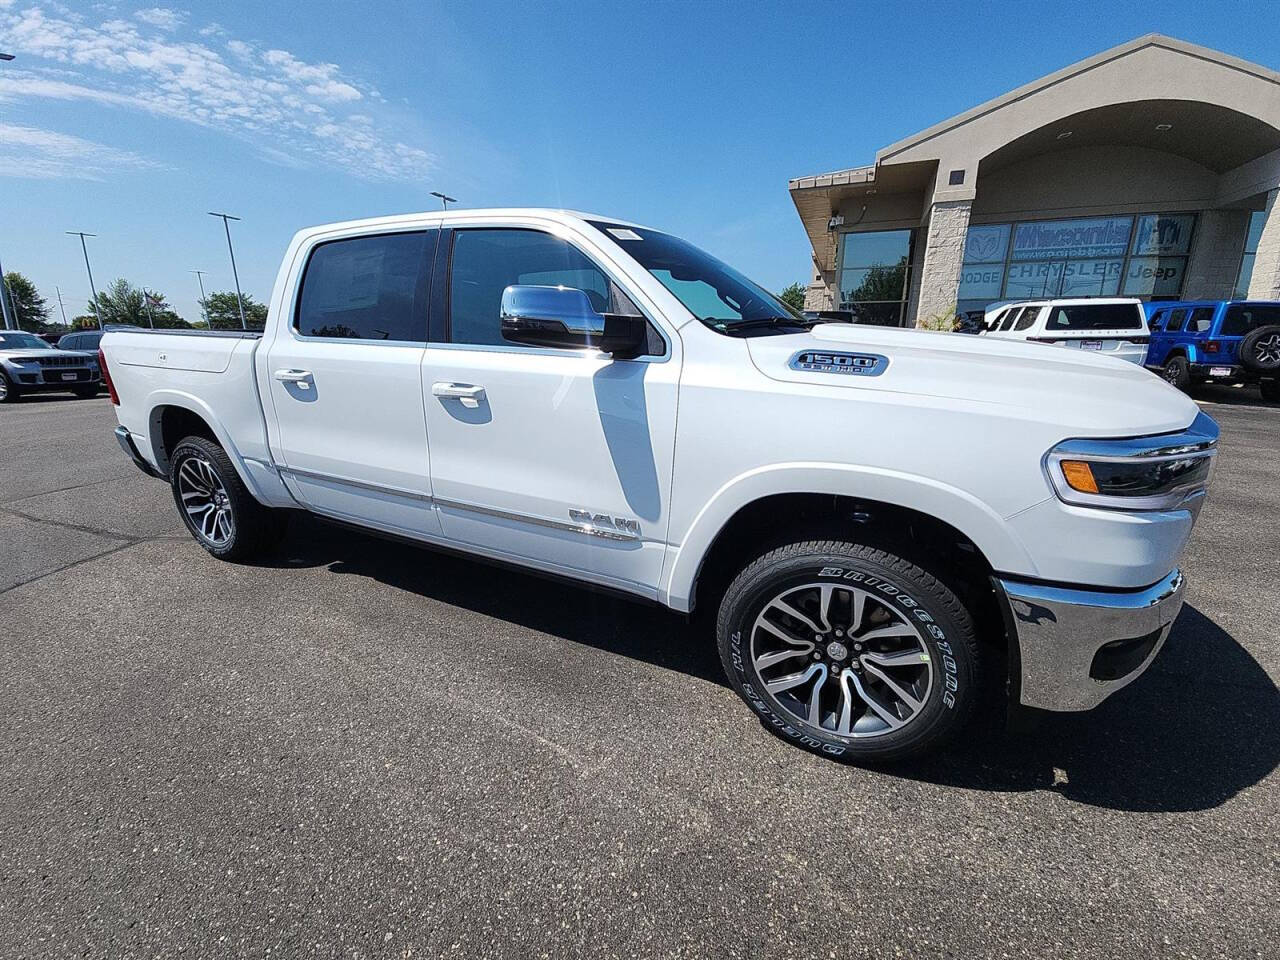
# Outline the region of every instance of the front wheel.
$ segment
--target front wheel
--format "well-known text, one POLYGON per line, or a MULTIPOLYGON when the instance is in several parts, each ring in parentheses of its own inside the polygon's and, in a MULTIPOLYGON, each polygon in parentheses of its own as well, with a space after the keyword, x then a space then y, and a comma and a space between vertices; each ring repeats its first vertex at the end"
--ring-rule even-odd
POLYGON ((175 503, 187 529, 202 547, 219 559, 238 562, 252 559, 272 548, 282 534, 287 513, 260 505, 247 490, 226 453, 217 443, 202 437, 192 436, 179 442, 170 457, 170 481, 175 503))
POLYGON ((0 403, 15 402, 20 398, 20 392, 16 386, 3 371, 0 371, 0 403))
POLYGON ((759 557, 739 574, 724 594, 717 622, 717 637, 722 663, 733 687, 769 728, 792 743, 822 754, 851 760, 880 761, 917 756, 940 746, 966 723, 977 700, 980 662, 971 615, 948 588, 920 567, 885 551, 846 542, 814 541, 787 545, 759 557))

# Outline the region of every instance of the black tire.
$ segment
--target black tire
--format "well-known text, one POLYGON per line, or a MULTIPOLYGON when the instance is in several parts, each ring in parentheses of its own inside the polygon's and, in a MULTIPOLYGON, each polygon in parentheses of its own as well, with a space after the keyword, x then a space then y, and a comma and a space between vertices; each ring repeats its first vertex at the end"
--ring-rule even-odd
POLYGON ((1280 325, 1273 324, 1260 327, 1246 334, 1240 345, 1239 352, 1240 363, 1247 371, 1267 377, 1280 376, 1280 325))
POLYGON ((213 556, 230 562, 242 562, 254 559, 269 551, 280 539, 287 523, 288 512, 270 509, 257 502, 244 485, 226 453, 217 443, 202 437, 190 436, 179 442, 170 457, 170 484, 179 515, 196 541, 213 556), (228 522, 225 528, 216 528, 213 535, 201 526, 185 506, 184 495, 191 496, 191 476, 208 479, 210 472, 215 481, 209 485, 220 509, 225 511, 228 522), (184 464, 192 468, 184 473, 184 464))
POLYGON ((77 399, 91 399, 96 397, 99 391, 97 385, 91 386, 83 386, 74 388, 73 393, 77 399))
POLYGON ((1264 401, 1276 403, 1280 401, 1280 380, 1274 379, 1264 379, 1259 382, 1259 388, 1261 397, 1264 401))
MULTIPOLYGON (((876 762, 916 757, 941 746, 967 723, 979 698, 981 665, 972 617, 950 589, 925 570, 886 551, 848 542, 812 541, 787 545, 766 553, 744 568, 724 593, 717 620, 717 641, 722 663, 733 688, 759 716, 763 724, 785 740, 816 753, 845 760, 876 762), (850 624, 844 656, 829 651, 845 644, 825 642, 842 631, 816 636, 807 653, 793 656, 786 667, 779 662, 757 667, 755 636, 767 644, 773 631, 758 628, 758 620, 780 594, 799 604, 833 584, 832 596, 854 597, 854 588, 865 594, 862 619, 850 624), (855 700, 851 692, 867 690, 875 700, 873 685, 880 684, 866 668, 866 657, 873 655, 871 640, 864 654, 853 653, 855 628, 865 635, 877 622, 909 626, 917 632, 910 642, 921 647, 920 661, 903 667, 914 672, 912 692, 924 698, 909 715, 896 730, 874 715, 866 698, 855 700), (863 714, 844 735, 837 731, 841 700, 815 726, 785 701, 789 694, 770 692, 765 683, 780 680, 775 670, 790 670, 791 677, 827 666, 806 689, 823 688, 818 695, 820 709, 830 695, 843 695, 863 714), (847 687, 843 676, 853 670, 864 679, 847 687), (825 679, 839 668, 841 679, 825 679)), ((833 600, 823 627, 831 630, 839 619, 837 606, 845 601, 833 600)), ((785 617, 791 627, 802 622, 785 617)))
POLYGON ((1169 358, 1162 369, 1161 375, 1165 381, 1180 390, 1186 391, 1191 384, 1192 380, 1189 363, 1185 357, 1180 355, 1169 358))
POLYGON ((4 372, 0 370, 0 403, 8 403, 17 402, 21 396, 20 390, 4 372))

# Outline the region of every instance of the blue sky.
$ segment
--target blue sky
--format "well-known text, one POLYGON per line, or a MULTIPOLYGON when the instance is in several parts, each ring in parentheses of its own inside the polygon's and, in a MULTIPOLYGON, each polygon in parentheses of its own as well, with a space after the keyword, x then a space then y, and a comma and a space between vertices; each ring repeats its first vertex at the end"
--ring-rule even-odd
POLYGON ((1036 77, 1146 32, 1165 33, 1280 68, 1280 20, 1275 3, 1072 4, 651 2, 645 3, 337 2, 78 3, 0 0, 0 49, 18 58, 0 65, 0 262, 29 275, 50 300, 60 285, 70 315, 82 312, 89 292, 78 244, 65 230, 88 230, 94 277, 100 289, 117 275, 163 291, 183 316, 198 317, 196 280, 189 270, 204 269, 208 290, 232 288, 222 226, 204 212, 223 209, 244 218, 232 226, 242 287, 265 300, 283 249, 297 227, 333 220, 435 208, 431 190, 444 190, 470 206, 564 206, 631 219, 682 234, 774 289, 809 278, 809 248, 786 189, 788 178, 871 162, 877 148, 1036 77))

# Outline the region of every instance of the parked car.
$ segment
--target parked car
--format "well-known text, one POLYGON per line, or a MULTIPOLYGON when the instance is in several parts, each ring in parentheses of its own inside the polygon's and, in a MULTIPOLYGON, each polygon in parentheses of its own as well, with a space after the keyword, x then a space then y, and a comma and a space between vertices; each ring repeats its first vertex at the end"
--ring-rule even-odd
POLYGON ((98 357, 93 354, 59 350, 36 335, 20 331, 0 330, 0 403, 17 401, 23 393, 48 392, 71 392, 81 399, 96 396, 100 383, 98 357))
POLYGON ((1088 351, 1142 365, 1147 352, 1149 333, 1141 301, 1135 298, 1081 298, 1013 302, 995 311, 988 324, 987 337, 1051 344, 1088 351))
POLYGON ((1280 301, 1185 301, 1154 305, 1150 322, 1151 342, 1146 365, 1183 391, 1195 383, 1214 381, 1233 383, 1258 383, 1263 399, 1280 402, 1280 301))
POLYGON ((86 331, 78 331, 63 335, 57 340, 57 348, 64 350, 90 351, 96 353, 99 347, 103 332, 99 330, 90 330, 86 331))
POLYGON ((56 346, 61 335, 56 333, 49 333, 40 333, 36 334, 40 339, 52 345, 56 346))
MULTIPOLYGON (((986 684, 1030 708, 1088 710, 1141 674, 1161 649, 1184 597, 1178 562, 1206 492, 1219 429, 1190 399, 1134 365, 1109 362, 1089 352, 798 318, 773 295, 689 243, 656 230, 604 218, 537 209, 439 212, 335 224, 299 231, 282 259, 264 332, 108 331, 101 346, 122 449, 143 472, 166 479, 187 530, 212 556, 242 562, 269 550, 293 509, 634 595, 686 613, 707 607, 728 681, 765 725, 793 743, 828 755, 871 760, 917 755, 960 731, 986 684)), ((1130 322, 1108 311, 1108 329, 1130 322)))

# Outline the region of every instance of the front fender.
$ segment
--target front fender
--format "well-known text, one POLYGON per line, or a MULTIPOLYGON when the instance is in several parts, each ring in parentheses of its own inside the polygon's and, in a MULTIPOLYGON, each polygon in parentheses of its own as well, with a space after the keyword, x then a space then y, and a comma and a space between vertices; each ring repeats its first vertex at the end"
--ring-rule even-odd
POLYGON ((720 488, 695 518, 670 559, 659 599, 674 609, 687 612, 692 608, 693 588, 702 563, 717 535, 740 509, 766 496, 797 493, 848 496, 887 503, 919 511, 951 525, 973 541, 994 569, 1035 578, 1038 572, 1030 555, 1002 517, 973 495, 931 478, 877 468, 833 463, 794 463, 761 467, 737 476, 720 488))

